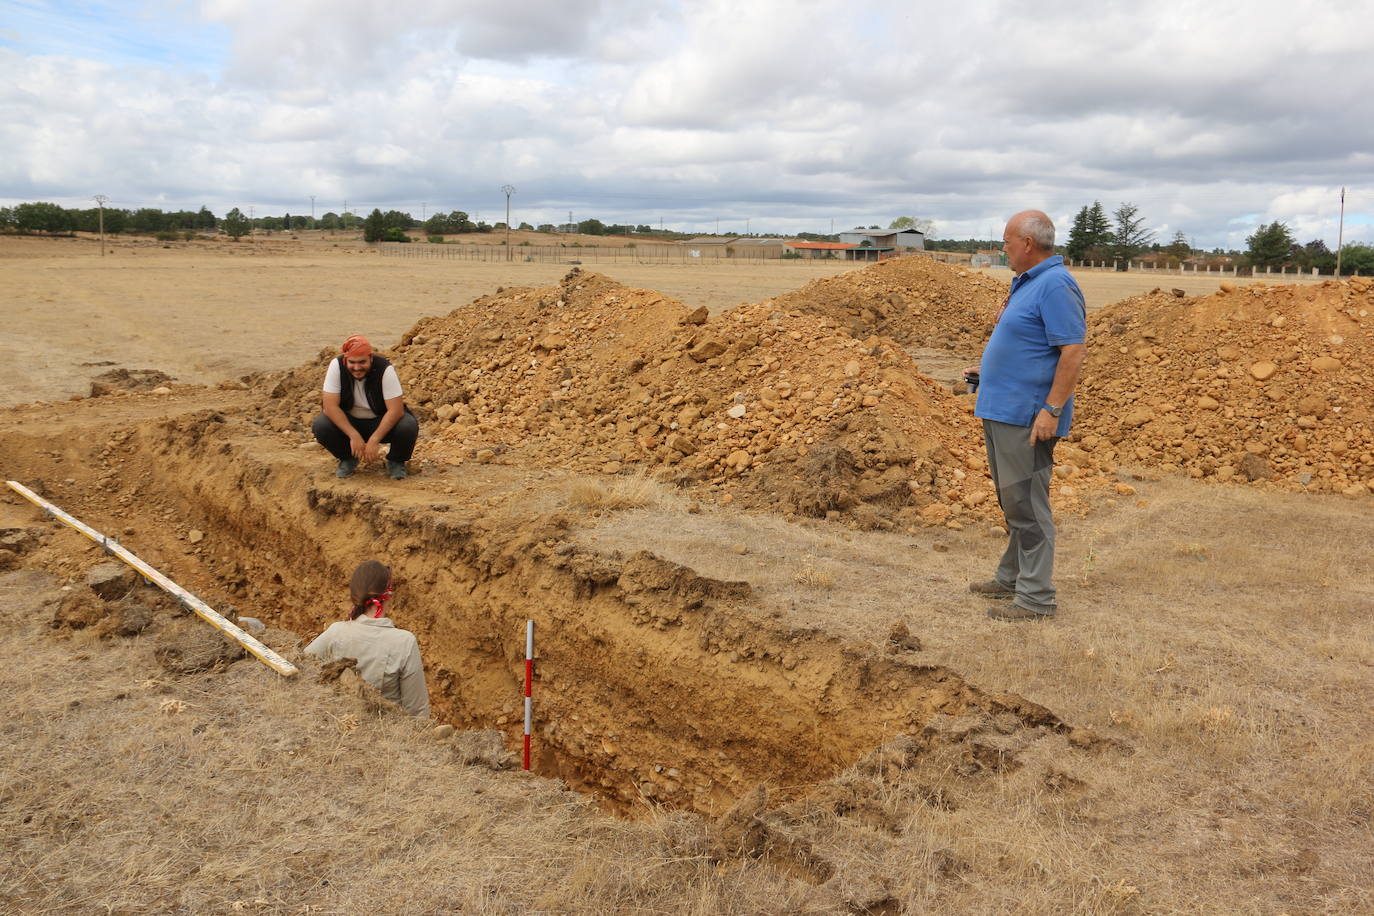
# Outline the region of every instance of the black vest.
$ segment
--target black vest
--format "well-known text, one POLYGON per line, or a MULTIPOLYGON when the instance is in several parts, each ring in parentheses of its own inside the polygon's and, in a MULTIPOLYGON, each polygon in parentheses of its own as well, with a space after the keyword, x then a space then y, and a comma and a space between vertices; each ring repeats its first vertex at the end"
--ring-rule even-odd
MULTIPOLYGON (((368 407, 379 418, 385 414, 387 409, 383 395, 382 384, 383 374, 391 364, 386 358, 374 354, 368 373, 362 381, 368 407)), ((340 408, 346 413, 354 406, 354 379, 347 369, 345 357, 341 355, 337 359, 341 382, 340 387, 340 408)), ((408 406, 405 411, 409 413, 408 406)))

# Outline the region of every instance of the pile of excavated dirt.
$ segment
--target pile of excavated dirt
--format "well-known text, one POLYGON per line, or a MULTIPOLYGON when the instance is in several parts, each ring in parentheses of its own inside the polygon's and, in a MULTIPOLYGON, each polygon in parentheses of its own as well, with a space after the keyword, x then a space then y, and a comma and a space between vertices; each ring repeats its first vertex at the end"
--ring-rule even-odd
POLYGON ((778 308, 828 317, 855 337, 886 336, 909 348, 931 348, 974 354, 980 351, 997 311, 1008 292, 1008 284, 976 272, 917 256, 885 260, 865 270, 815 280, 798 290, 775 298, 772 303, 778 308))
POLYGON ((99 397, 126 391, 134 392, 149 391, 172 382, 174 378, 159 370, 151 369, 129 369, 121 367, 106 371, 94 377, 91 381, 90 397, 99 397))
MULTIPOLYGON (((747 507, 815 516, 846 512, 865 528, 941 524, 956 527, 996 512, 978 425, 967 404, 918 371, 917 364, 894 341, 880 336, 856 337, 852 329, 828 314, 824 300, 743 304, 714 317, 650 291, 627 288, 601 275, 573 270, 558 286, 501 290, 452 312, 417 323, 390 354, 407 390, 407 401, 426 424, 421 455, 434 461, 532 464, 608 474, 639 469, 747 507)), ((257 383, 278 400, 260 409, 260 422, 281 430, 309 420, 316 413, 326 351, 318 362, 257 383)), ((881 289, 888 275, 917 276, 926 266, 885 262, 851 277, 852 288, 881 289)))
POLYGON ((1312 286, 1229 288, 1196 300, 1158 292, 1118 302, 1089 317, 1089 362, 1080 389, 1075 439, 1058 457, 1084 465, 1109 466, 1117 462, 1182 468, 1192 477, 1364 496, 1374 488, 1374 281, 1358 278, 1312 286))

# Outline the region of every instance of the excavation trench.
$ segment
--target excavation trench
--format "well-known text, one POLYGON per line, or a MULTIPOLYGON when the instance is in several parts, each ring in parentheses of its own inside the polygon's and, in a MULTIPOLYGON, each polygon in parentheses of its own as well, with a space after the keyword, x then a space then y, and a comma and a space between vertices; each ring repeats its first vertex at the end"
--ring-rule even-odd
POLYGON ((1052 713, 1015 695, 984 693, 947 668, 924 665, 815 630, 792 629, 757 612, 748 583, 712 580, 645 551, 605 556, 577 543, 575 523, 557 511, 513 508, 494 512, 473 498, 449 501, 418 478, 405 488, 334 479, 294 446, 212 411, 140 426, 89 461, 144 470, 140 479, 110 471, 103 491, 112 508, 130 512, 152 494, 211 535, 210 545, 169 560, 206 596, 304 635, 315 633, 342 612, 342 584, 359 560, 376 556, 392 564, 399 584, 394 617, 422 641, 434 716, 462 728, 501 728, 514 748, 519 742, 525 619, 537 627, 535 769, 624 812, 647 802, 716 813, 760 781, 798 795, 898 735, 917 735, 936 717, 998 718, 1007 730, 1068 731, 1052 713))

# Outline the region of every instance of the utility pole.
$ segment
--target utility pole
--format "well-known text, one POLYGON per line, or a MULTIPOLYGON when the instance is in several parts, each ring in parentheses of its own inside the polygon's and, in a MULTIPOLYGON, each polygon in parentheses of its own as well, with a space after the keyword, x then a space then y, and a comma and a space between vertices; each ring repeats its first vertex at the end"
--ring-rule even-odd
POLYGON ((1338 279, 1341 275, 1342 252, 1343 244, 1343 218, 1344 208, 1345 188, 1342 186, 1340 198, 1340 216, 1338 232, 1338 246, 1336 264, 1336 276, 1338 279))
POLYGON ((750 235, 750 219, 746 217, 746 236, 750 235))
POLYGON ((573 223, 573 212, 570 210, 568 213, 568 224, 570 233, 575 231, 575 227, 573 223))
POLYGON ((103 204, 108 201, 108 196, 101 194, 96 194, 93 199, 97 203, 99 210, 98 219, 99 223, 100 247, 101 257, 105 257, 105 240, 103 228, 103 204))
POLYGON ((315 218, 315 195, 310 195, 311 203, 311 219, 312 227, 313 229, 315 218))
POLYGON ((510 201, 512 194, 516 191, 515 187, 509 184, 504 184, 501 189, 506 198, 506 237, 507 259, 510 262, 513 258, 510 245, 510 233, 511 229, 510 220, 510 201))

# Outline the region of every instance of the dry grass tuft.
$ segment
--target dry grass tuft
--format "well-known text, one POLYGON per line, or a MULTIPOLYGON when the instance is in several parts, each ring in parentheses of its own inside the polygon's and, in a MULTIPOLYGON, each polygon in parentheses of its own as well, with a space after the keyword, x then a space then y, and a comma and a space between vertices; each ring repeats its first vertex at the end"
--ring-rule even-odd
POLYGON ((835 576, 826 568, 819 564, 815 556, 806 556, 798 563, 793 576, 794 581, 807 587, 825 590, 833 589, 836 583, 835 576))
POLYGON ((1208 559, 1210 555, 1210 551, 1207 545, 1193 542, 1175 544, 1175 553, 1179 556, 1186 557, 1201 561, 1208 559))
POLYGON ((608 480, 593 478, 579 478, 569 485, 567 498, 571 506, 607 512, 660 506, 676 501, 675 494, 671 494, 662 483, 645 474, 612 477, 608 480))

